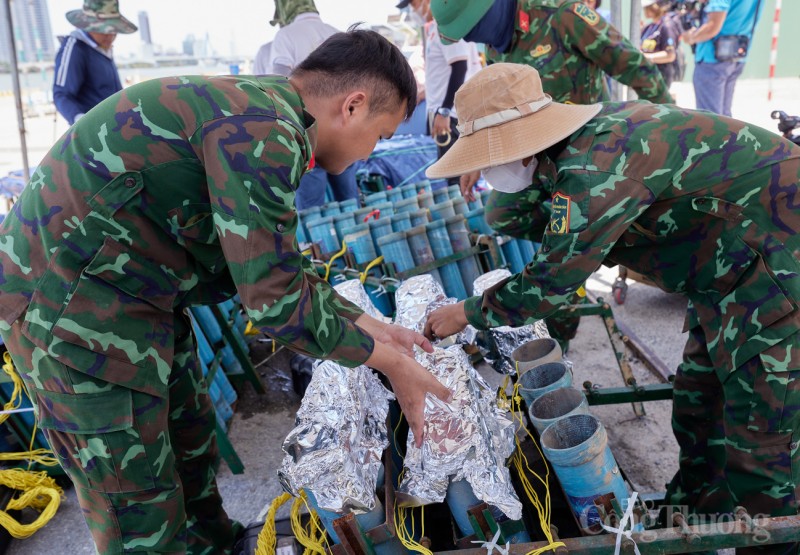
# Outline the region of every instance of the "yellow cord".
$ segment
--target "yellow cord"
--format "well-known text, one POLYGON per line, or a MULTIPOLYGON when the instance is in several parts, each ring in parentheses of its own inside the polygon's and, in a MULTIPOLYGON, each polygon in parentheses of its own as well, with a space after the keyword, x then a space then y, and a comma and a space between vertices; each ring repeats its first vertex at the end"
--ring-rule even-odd
POLYGON ((375 266, 383 262, 384 258, 382 255, 376 258, 369 263, 365 268, 363 272, 361 272, 360 276, 360 280, 363 285, 368 277, 368 272, 375 266))
MULTIPOLYGON (((545 466, 546 472, 544 479, 532 471, 526 458, 522 451, 521 445, 518 434, 515 434, 516 449, 512 458, 512 463, 518 474, 522 486, 528 499, 536 510, 538 515, 543 533, 548 542, 547 546, 530 551, 525 555, 539 555, 565 545, 562 541, 557 542, 553 539, 550 525, 551 511, 549 484, 549 467, 539 445, 527 429, 523 418, 520 414, 521 410, 520 404, 521 400, 519 393, 520 383, 515 383, 510 400, 505 393, 509 379, 507 375, 499 394, 500 404, 510 410, 513 420, 517 422, 517 432, 522 428, 536 447, 545 466), (545 500, 540 500, 527 475, 533 475, 545 487, 545 500)), ((517 375, 519 375, 519 368, 517 367, 517 375)))
POLYGON ((325 531, 317 514, 307 503, 307 495, 305 491, 301 489, 299 497, 294 500, 290 514, 291 525, 296 539, 305 547, 304 555, 311 555, 315 553, 326 554, 326 547, 330 548, 327 539, 325 531), (306 528, 303 526, 300 512, 301 506, 305 506, 310 516, 310 520, 306 528))
MULTIPOLYGON (((398 539, 407 550, 412 551, 426 555, 433 555, 432 551, 418 543, 414 540, 415 530, 415 521, 413 509, 398 506, 395 503, 394 512, 394 520, 395 532, 398 539), (406 526, 407 512, 411 512, 411 531, 406 526)), ((421 537, 425 537, 424 524, 424 505, 421 509, 421 537)))
POLYGON ((277 540, 277 535, 275 527, 275 514, 278 508, 287 502, 292 496, 288 493, 284 493, 273 500, 271 504, 266 517, 264 526, 258 536, 255 555, 275 555, 277 540))
POLYGON ((342 246, 341 250, 336 253, 324 266, 325 268, 325 272, 324 281, 328 281, 329 276, 331 267, 335 260, 344 255, 347 249, 347 245, 345 241, 342 241, 342 246))
MULTIPOLYGON (((22 400, 22 383, 21 379, 14 369, 13 363, 10 354, 6 351, 3 355, 4 364, 2 366, 3 371, 11 378, 14 388, 10 399, 3 407, 4 412, 16 409, 20 407, 22 400)), ((0 414, 0 425, 9 418, 10 414, 0 414)))
POLYGON ((6 509, 10 511, 23 509, 29 507, 42 512, 34 522, 27 524, 23 524, 17 521, 4 510, 0 510, 0 525, 8 531, 14 538, 21 539, 27 538, 46 525, 55 514, 60 504, 63 493, 62 488, 56 484, 55 480, 47 475, 44 471, 35 473, 20 469, 6 469, 0 471, 0 483, 10 488, 21 490, 24 492, 20 497, 10 500, 6 509))

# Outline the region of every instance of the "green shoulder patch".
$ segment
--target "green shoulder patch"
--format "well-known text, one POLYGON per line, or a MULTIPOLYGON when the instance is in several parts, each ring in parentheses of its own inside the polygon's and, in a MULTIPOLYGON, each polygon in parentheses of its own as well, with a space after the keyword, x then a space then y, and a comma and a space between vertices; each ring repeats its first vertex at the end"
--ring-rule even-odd
POLYGON ((600 20, 600 16, 592 9, 586 5, 580 2, 576 2, 573 6, 573 10, 576 15, 587 23, 592 26, 596 25, 600 20))
POLYGON ((564 234, 569 233, 570 227, 570 219, 571 197, 557 192, 552 199, 552 210, 550 224, 550 229, 553 233, 560 234, 564 234))

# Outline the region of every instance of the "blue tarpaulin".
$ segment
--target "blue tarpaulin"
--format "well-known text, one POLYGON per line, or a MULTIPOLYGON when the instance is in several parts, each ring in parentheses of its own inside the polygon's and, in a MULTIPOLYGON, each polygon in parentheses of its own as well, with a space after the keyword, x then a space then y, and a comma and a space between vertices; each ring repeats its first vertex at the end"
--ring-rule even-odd
MULTIPOLYGON (((400 135, 387 140, 379 141, 372 153, 367 160, 355 162, 357 175, 362 178, 380 176, 386 186, 396 187, 409 183, 413 183, 425 180, 425 170, 437 160, 437 152, 436 145, 431 137, 426 135, 400 135)), ((433 189, 445 185, 445 180, 438 180, 432 183, 433 189)))

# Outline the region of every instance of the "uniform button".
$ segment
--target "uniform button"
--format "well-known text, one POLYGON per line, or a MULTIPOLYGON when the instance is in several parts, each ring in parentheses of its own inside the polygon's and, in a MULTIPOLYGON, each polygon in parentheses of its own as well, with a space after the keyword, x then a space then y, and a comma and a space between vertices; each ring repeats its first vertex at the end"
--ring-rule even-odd
POLYGON ((546 253, 550 251, 551 249, 552 248, 548 245, 543 245, 541 249, 541 251, 546 253))
POLYGON ((285 229, 285 227, 282 223, 278 223, 276 228, 278 232, 282 233, 285 229))
POLYGON ((131 188, 135 186, 136 185, 136 181, 133 177, 129 177, 124 180, 124 185, 127 187, 131 188))
POLYGON ((796 442, 792 442, 789 447, 790 447, 791 450, 795 450, 798 446, 798 443, 796 442))
POLYGON ((702 205, 706 203, 706 199, 700 198, 702 199, 699 199, 695 202, 699 205, 702 205))

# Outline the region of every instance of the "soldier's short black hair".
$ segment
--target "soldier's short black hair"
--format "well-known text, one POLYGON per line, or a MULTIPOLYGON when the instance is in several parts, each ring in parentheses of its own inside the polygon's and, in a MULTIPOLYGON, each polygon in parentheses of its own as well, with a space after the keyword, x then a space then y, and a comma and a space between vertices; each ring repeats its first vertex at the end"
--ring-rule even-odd
POLYGON ((416 107, 417 85, 412 69, 401 51, 383 36, 376 32, 357 28, 357 24, 349 28, 347 32, 337 33, 327 39, 293 70, 293 75, 314 74, 312 94, 323 96, 339 94, 356 86, 368 86, 373 92, 370 107, 371 111, 384 112, 396 109, 398 102, 407 101, 406 113, 409 118, 416 107))

